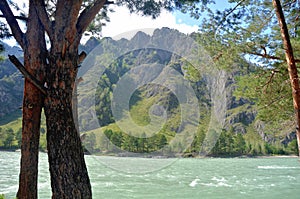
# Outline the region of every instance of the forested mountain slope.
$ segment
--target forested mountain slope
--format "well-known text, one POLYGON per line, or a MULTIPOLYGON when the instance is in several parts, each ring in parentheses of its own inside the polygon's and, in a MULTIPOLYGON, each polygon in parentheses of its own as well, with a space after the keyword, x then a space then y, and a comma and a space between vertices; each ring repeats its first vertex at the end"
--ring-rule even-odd
MULTIPOLYGON (((90 54, 79 69, 78 77, 83 79, 77 87, 79 106, 78 110, 79 126, 81 133, 86 133, 86 138, 84 142, 90 152, 120 152, 127 151, 137 153, 154 152, 167 146, 168 150, 164 149, 164 153, 176 152, 182 150, 186 153, 197 154, 206 149, 203 143, 208 143, 208 132, 217 131, 219 139, 213 143, 215 147, 209 150, 211 155, 227 155, 280 153, 281 148, 283 153, 293 152, 289 143, 294 139, 294 134, 285 129, 271 133, 264 131, 265 122, 260 121, 256 116, 258 112, 255 103, 245 98, 234 96, 235 90, 238 86, 236 78, 250 72, 244 69, 254 67, 243 59, 229 69, 219 68, 212 63, 209 54, 205 52, 206 46, 201 46, 200 54, 191 58, 183 52, 190 48, 189 43, 185 41, 186 35, 177 31, 166 28, 154 30, 153 36, 139 31, 132 39, 114 40, 110 38, 104 38, 99 41, 93 38, 80 48, 90 54), (187 111, 196 118, 189 117, 188 121, 183 119, 183 107, 192 107, 187 111), (189 102, 191 94, 196 96, 198 106, 189 106, 193 102, 189 102), (126 121, 128 115, 138 127, 131 128, 126 121), (144 128, 154 123, 149 129, 158 127, 155 135, 144 128), (185 138, 175 138, 183 132, 192 132, 185 138), (193 93, 189 93, 183 86, 187 81, 193 93), (214 121, 220 122, 219 130, 215 130, 214 121), (184 139, 188 139, 189 147, 181 146, 186 145, 184 139), (117 96, 124 100, 116 101, 117 96), (124 110, 127 105, 128 109, 124 110)), ((22 101, 22 78, 10 63, 6 60, 1 63, 0 78, 0 117, 1 125, 8 122, 8 118, 17 110, 22 101)), ((197 34, 193 34, 188 37, 197 45, 197 34)))

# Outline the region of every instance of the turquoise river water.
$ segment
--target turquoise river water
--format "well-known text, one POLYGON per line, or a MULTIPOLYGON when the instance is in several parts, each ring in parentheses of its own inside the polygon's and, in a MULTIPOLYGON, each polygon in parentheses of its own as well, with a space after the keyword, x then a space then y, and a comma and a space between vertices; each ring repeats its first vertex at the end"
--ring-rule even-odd
MULTIPOLYGON (((300 198, 300 164, 298 158, 223 158, 173 159, 150 159, 121 157, 123 158, 109 157, 85 156, 93 189, 93 198, 100 199, 164 199, 209 198, 231 199, 238 198, 289 199, 296 199, 300 198)), ((20 152, 0 152, 0 194, 4 194, 7 199, 14 198, 18 187, 19 160, 20 156, 20 152)), ((47 158, 47 154, 40 152, 39 175, 39 199, 51 198, 51 194, 47 158)))

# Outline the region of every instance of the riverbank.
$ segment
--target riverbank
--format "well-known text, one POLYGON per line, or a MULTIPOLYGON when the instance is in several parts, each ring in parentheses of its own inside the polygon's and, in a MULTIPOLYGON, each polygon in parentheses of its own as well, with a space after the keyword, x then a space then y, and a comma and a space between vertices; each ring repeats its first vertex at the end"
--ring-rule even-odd
POLYGON ((212 155, 204 155, 192 154, 194 155, 188 154, 164 154, 156 153, 158 154, 152 153, 137 153, 127 152, 125 153, 103 153, 85 154, 88 155, 102 156, 113 157, 122 157, 126 158, 127 157, 146 158, 162 159, 173 158, 200 158, 198 159, 205 158, 300 158, 296 155, 292 155, 294 154, 288 155, 278 155, 274 154, 266 155, 224 155, 220 156, 212 155))
MULTIPOLYGON (((300 159, 297 155, 224 155, 220 156, 208 155, 203 156, 199 155, 181 154, 164 155, 162 154, 153 154, 131 153, 130 152, 126 153, 85 153, 85 155, 89 156, 89 155, 113 157, 125 157, 148 158, 160 159, 175 158, 200 158, 198 159, 205 158, 298 158, 300 159)), ((0 152, 21 152, 21 149, 0 149, 0 152)), ((43 153, 47 153, 47 151, 40 150, 39 152, 43 153)))

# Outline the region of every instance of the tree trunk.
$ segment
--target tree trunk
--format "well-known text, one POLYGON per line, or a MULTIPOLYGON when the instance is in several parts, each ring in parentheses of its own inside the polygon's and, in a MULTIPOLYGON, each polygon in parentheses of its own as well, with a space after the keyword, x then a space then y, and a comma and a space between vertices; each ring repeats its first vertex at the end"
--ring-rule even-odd
MULTIPOLYGON (((39 145, 41 112, 43 104, 43 95, 38 88, 25 78, 25 81, 23 103, 22 137, 21 154, 21 162, 19 180, 19 188, 17 194, 17 198, 24 199, 36 199, 37 197, 38 162, 39 145)), ((30 8, 28 20, 28 25, 26 37, 26 45, 24 51, 24 65, 28 72, 39 80, 43 80, 44 59, 43 59, 46 49, 44 31, 34 10, 30 8), (38 29, 35 27, 41 27, 38 29)))
POLYGON ((45 99, 45 111, 47 127, 47 145, 51 178, 52 194, 52 199, 75 198, 80 198, 87 199, 92 198, 91 187, 85 162, 83 150, 80 138, 76 128, 73 116, 72 103, 73 92, 77 70, 78 59, 77 48, 67 50, 68 54, 61 53, 64 49, 64 41, 60 41, 52 44, 51 56, 49 60, 50 64, 50 69, 47 73, 46 79, 48 87, 47 97, 45 99))
POLYGON ((27 22, 26 34, 23 33, 7 1, 0 0, 0 9, 11 29, 13 35, 24 51, 25 68, 28 69, 22 72, 32 81, 25 80, 25 87, 23 105, 23 117, 22 150, 20 180, 20 185, 17 197, 23 199, 29 198, 32 199, 37 198, 37 176, 39 137, 41 111, 43 106, 45 110, 47 127, 47 144, 52 190, 53 194, 52 198, 82 198, 87 199, 92 197, 91 187, 84 159, 83 148, 82 149, 80 138, 75 125, 72 112, 72 95, 79 61, 78 56, 78 48, 82 35, 89 25, 106 2, 105 0, 100 0, 92 1, 92 4, 81 11, 83 1, 69 1, 59 0, 55 1, 55 9, 54 16, 49 17, 45 1, 35 0, 29 0, 29 16, 27 22), (48 54, 45 43, 45 31, 51 43, 51 52, 48 54), (44 82, 48 89, 43 88, 44 82))
POLYGON ((298 156, 300 156, 300 126, 300 94, 299 81, 297 69, 292 47, 289 34, 284 15, 280 1, 281 0, 273 0, 273 5, 275 9, 280 28, 283 44, 285 51, 286 60, 288 65, 288 70, 292 89, 293 103, 295 112, 296 126, 296 134, 297 138, 298 150, 299 151, 298 156))
POLYGON ((21 162, 19 180, 19 188, 17 194, 17 198, 24 199, 37 199, 37 190, 38 168, 38 155, 40 131, 41 104, 42 102, 40 91, 36 89, 36 87, 26 80, 25 83, 23 105, 22 135, 21 156, 21 162))

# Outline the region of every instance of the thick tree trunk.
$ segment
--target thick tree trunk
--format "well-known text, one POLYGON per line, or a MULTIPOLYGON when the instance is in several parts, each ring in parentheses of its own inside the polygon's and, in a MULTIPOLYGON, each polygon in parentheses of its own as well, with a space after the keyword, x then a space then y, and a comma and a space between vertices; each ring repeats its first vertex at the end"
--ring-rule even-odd
POLYGON ((88 7, 80 13, 83 1, 68 1, 58 0, 56 4, 55 19, 55 23, 51 21, 46 12, 44 1, 32 0, 37 3, 37 11, 51 42, 51 50, 48 58, 49 66, 46 72, 47 95, 44 101, 44 105, 47 127, 47 145, 51 178, 52 198, 82 198, 87 199, 92 198, 92 194, 90 182, 84 158, 84 155, 79 134, 76 127, 73 116, 77 117, 76 112, 74 116, 72 108, 76 108, 76 105, 72 104, 73 95, 78 66, 78 64, 81 60, 78 55, 78 47, 83 33, 87 27, 102 7, 106 1, 102 0, 94 1, 92 6, 88 7))
MULTIPOLYGON (((41 112, 43 104, 43 95, 40 90, 27 79, 25 81, 23 103, 22 137, 21 154, 21 162, 19 180, 19 187, 17 195, 17 198, 24 199, 36 199, 37 197, 38 162, 39 145, 41 112)), ((44 36, 44 31, 42 27, 38 29, 36 27, 42 26, 41 25, 34 10, 31 8, 29 14, 25 49, 24 50, 24 65, 28 72, 39 80, 43 79, 44 57, 46 48, 44 36)))
POLYGON ((17 194, 17 198, 24 199, 33 199, 37 198, 37 189, 38 169, 39 137, 41 112, 42 106, 42 98, 40 92, 36 87, 26 80, 25 83, 23 105, 23 121, 22 134, 21 157, 21 162, 19 180, 19 189, 17 194))
POLYGON ((41 82, 26 80, 24 93, 22 153, 21 162, 20 185, 17 197, 22 199, 27 198, 33 199, 37 197, 37 174, 40 120, 41 110, 44 104, 47 127, 47 144, 53 198, 82 198, 87 199, 92 197, 91 188, 79 135, 77 132, 72 113, 72 94, 77 70, 78 60, 78 48, 82 35, 96 15, 107 1, 103 0, 96 0, 82 11, 82 1, 71 1, 57 0, 56 5, 55 14, 50 19, 46 8, 45 1, 35 0, 29 0, 29 16, 27 22, 27 30, 25 35, 21 29, 15 17, 7 2, 0 0, 0 9, 11 29, 14 36, 24 51, 25 57, 25 65, 27 77, 30 77, 29 73, 41 82), (51 45, 51 51, 49 56, 47 52, 45 45, 45 31, 47 32, 51 45), (46 91, 39 83, 44 83, 48 86, 46 91), (32 82, 39 86, 40 90, 35 87, 32 82), (46 58, 49 63, 48 67, 46 63, 46 58), (46 96, 41 96, 43 92, 46 96), (46 71, 42 71, 45 67, 46 71))
POLYGON ((285 19, 280 1, 281 0, 273 0, 273 5, 275 9, 281 32, 281 34, 285 51, 286 59, 288 65, 288 69, 292 90, 293 101, 295 113, 296 125, 296 131, 299 155, 300 157, 300 103, 300 91, 298 74, 295 60, 288 30, 285 19))
POLYGON ((48 85, 48 94, 45 100, 45 111, 47 127, 47 143, 52 191, 52 198, 71 198, 82 198, 87 199, 92 198, 91 187, 85 162, 83 150, 80 138, 75 125, 72 109, 72 98, 77 70, 78 59, 77 50, 74 50, 66 54, 55 52, 55 47, 51 53, 52 57, 50 59, 50 71, 48 71, 46 80, 48 85))

